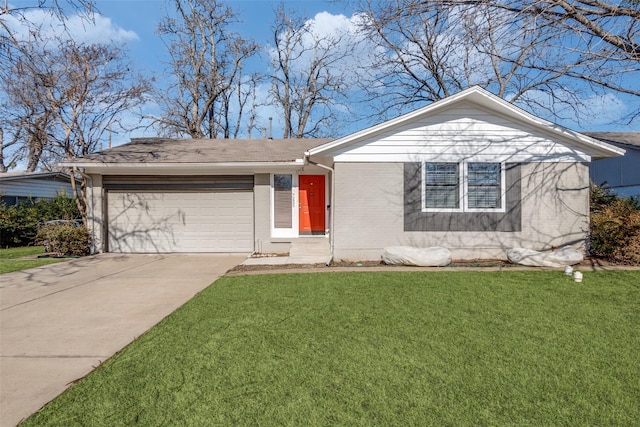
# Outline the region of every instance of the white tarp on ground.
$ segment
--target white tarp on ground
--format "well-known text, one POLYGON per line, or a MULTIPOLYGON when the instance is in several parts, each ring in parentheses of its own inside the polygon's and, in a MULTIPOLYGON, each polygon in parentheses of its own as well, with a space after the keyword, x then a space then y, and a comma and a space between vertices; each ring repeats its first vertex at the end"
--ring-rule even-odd
POLYGON ((385 247, 381 258, 386 264, 391 265, 429 266, 444 266, 451 263, 451 252, 446 248, 437 246, 424 248, 405 246, 385 247))
POLYGON ((508 251, 508 259, 513 263, 530 266, 547 267, 564 267, 568 265, 574 265, 583 261, 583 256, 581 252, 570 246, 566 246, 554 251, 541 252, 523 248, 514 248, 508 251))

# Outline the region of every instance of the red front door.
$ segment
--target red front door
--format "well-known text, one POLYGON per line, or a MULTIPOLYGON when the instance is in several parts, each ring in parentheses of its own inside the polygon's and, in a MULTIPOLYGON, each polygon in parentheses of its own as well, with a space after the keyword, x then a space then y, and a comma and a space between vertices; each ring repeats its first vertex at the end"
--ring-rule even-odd
POLYGON ((299 231, 301 235, 325 234, 325 175, 299 175, 299 231))

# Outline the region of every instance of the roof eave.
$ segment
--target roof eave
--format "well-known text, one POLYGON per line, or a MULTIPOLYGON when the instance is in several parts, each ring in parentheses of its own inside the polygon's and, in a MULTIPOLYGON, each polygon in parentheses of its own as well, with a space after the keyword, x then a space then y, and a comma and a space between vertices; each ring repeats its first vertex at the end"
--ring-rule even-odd
POLYGON ((150 163, 90 162, 63 162, 59 164, 62 167, 83 168, 86 172, 93 173, 107 173, 115 171, 124 172, 128 171, 137 173, 144 172, 178 170, 188 170, 192 172, 200 173, 205 171, 220 170, 228 171, 235 170, 240 170, 245 171, 252 170, 257 171, 284 168, 297 168, 305 165, 305 159, 297 159, 293 161, 253 162, 230 162, 210 163, 206 162, 190 163, 150 163))
POLYGON ((57 171, 58 172, 34 172, 31 174, 26 173, 17 175, 9 175, 3 176, 3 174, 0 174, 0 180, 6 181, 24 179, 35 179, 55 177, 62 177, 70 180, 70 176, 66 173, 57 171))

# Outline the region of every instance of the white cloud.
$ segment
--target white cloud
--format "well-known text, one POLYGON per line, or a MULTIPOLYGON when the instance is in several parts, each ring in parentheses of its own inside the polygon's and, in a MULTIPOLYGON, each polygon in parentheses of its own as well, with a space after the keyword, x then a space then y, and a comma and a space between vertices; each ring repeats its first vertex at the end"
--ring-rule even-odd
POLYGON ((73 39, 91 43, 96 43, 108 41, 122 43, 139 39, 138 35, 133 31, 124 29, 113 23, 110 18, 100 15, 95 15, 91 22, 84 21, 79 15, 74 15, 69 20, 67 24, 70 33, 73 39))
MULTIPOLYGON (((355 14, 350 17, 341 14, 335 15, 324 11, 318 13, 312 18, 304 22, 307 32, 302 36, 301 45, 297 47, 298 57, 293 65, 294 69, 301 71, 307 69, 314 59, 314 45, 319 44, 320 51, 330 49, 332 61, 330 68, 331 73, 339 73, 347 83, 353 84, 359 77, 363 69, 372 62, 372 55, 376 50, 376 46, 366 40, 359 28, 366 16, 361 14, 355 14)), ((267 50, 270 58, 277 58, 275 46, 269 46, 267 50)))
POLYGON ((33 9, 19 15, 15 14, 3 17, 5 23, 18 40, 27 40, 33 36, 34 32, 38 32, 40 38, 46 41, 57 37, 69 39, 84 43, 104 43, 108 42, 123 43, 140 38, 134 31, 124 29, 112 22, 111 18, 98 14, 88 15, 74 14, 63 20, 52 12, 44 9, 33 9))

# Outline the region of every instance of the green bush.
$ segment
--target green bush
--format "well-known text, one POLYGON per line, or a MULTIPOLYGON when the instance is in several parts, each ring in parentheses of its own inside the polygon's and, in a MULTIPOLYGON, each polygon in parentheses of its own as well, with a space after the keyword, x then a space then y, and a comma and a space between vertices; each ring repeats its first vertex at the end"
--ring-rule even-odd
POLYGON ((600 186, 592 186, 591 197, 590 244, 590 254, 596 256, 618 262, 636 264, 640 264, 640 205, 636 198, 620 198, 607 189, 600 186))
POLYGON ((41 223, 48 221, 61 219, 68 220, 79 218, 80 214, 73 198, 63 194, 52 200, 41 200, 35 201, 31 200, 12 206, 6 206, 5 202, 0 202, 0 247, 7 247, 24 246, 34 244, 39 227, 41 223))
POLYGON ((45 251, 54 253, 58 256, 83 256, 88 254, 90 249, 90 235, 85 225, 67 224, 48 224, 39 228, 36 239, 37 244, 45 246, 45 251))
POLYGON ((7 207, 4 203, 0 206, 0 243, 2 247, 23 246, 33 243, 40 222, 35 209, 32 204, 26 203, 7 207))

